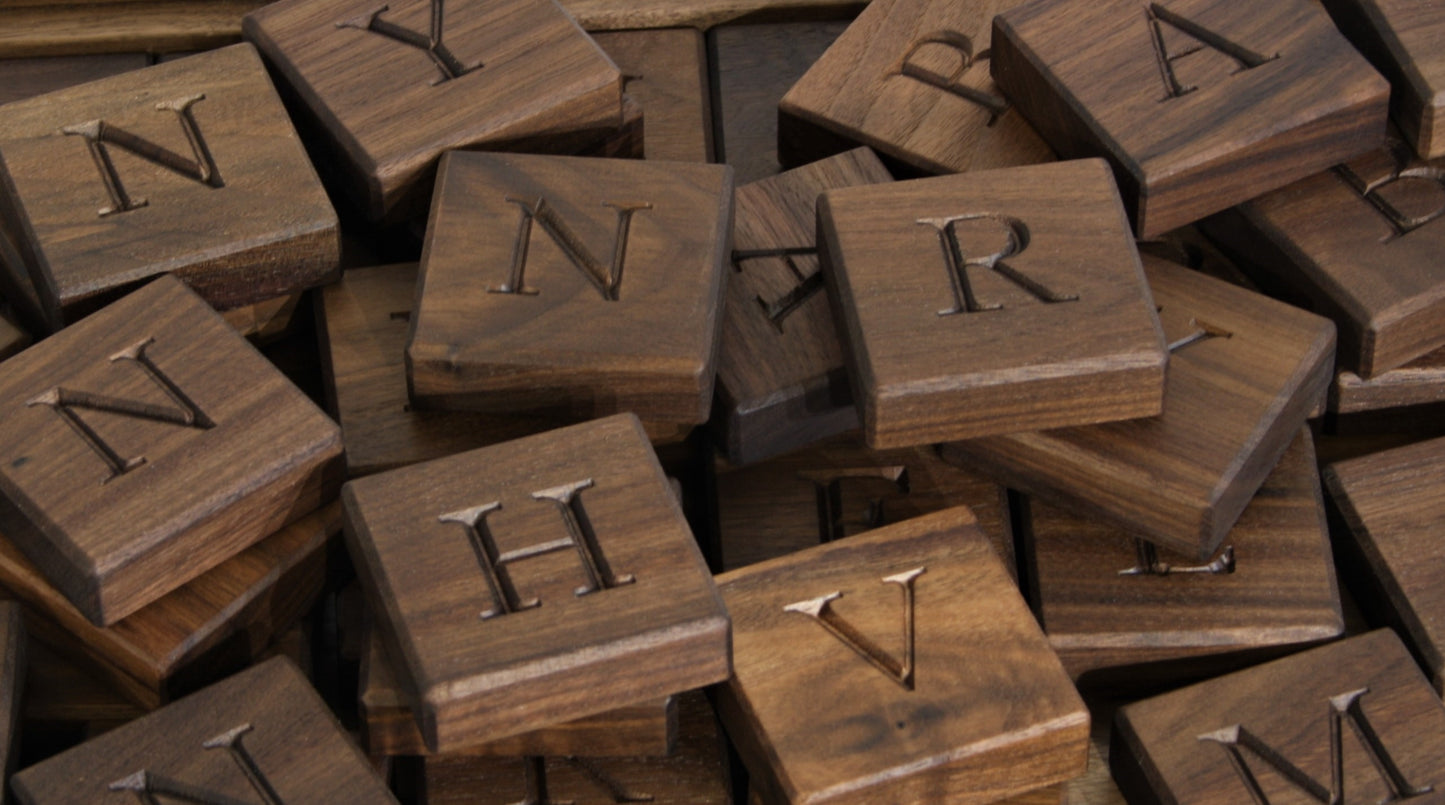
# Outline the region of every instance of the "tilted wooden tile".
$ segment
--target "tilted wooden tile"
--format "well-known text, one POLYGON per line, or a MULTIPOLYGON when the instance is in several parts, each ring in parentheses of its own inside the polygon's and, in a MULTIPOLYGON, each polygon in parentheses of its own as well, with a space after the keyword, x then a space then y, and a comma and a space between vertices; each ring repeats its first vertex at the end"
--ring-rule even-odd
POLYGON ((689 528, 634 415, 619 415, 353 481, 343 487, 349 545, 405 689, 416 703, 423 736, 429 749, 442 753, 721 681, 729 673, 729 620, 689 528))
POLYGON ((396 803, 312 687, 290 661, 277 657, 24 771, 12 778, 12 788, 24 805, 83 801, 102 804, 184 800, 279 803, 329 802, 396 803))
POLYGON ((750 20, 840 18, 854 16, 867 0, 562 0, 562 5, 589 31, 603 31, 681 26, 706 30, 732 22, 746 23, 750 20))
POLYGON ((421 262, 416 304, 405 355, 412 402, 429 407, 514 412, 542 409, 577 419, 631 410, 648 421, 704 423, 711 405, 732 207, 732 185, 727 167, 712 165, 456 152, 444 156, 421 262))
POLYGON ((724 759, 724 741, 717 728, 715 716, 702 691, 693 691, 679 695, 679 738, 676 752, 667 757, 622 757, 594 758, 570 756, 547 757, 539 756, 508 758, 451 756, 425 758, 423 804, 427 805, 513 805, 518 802, 547 803, 571 802, 575 805, 614 805, 619 802, 653 802, 671 805, 729 805, 734 801, 729 795, 724 759))
POLYGON ((340 505, 333 502, 289 525, 109 627, 96 627, 38 572, 35 566, 0 533, 0 587, 25 604, 31 635, 73 659, 134 702, 150 709, 235 671, 257 657, 267 644, 316 600, 326 577, 326 542, 341 531, 340 505))
POLYGON ((20 606, 12 602, 0 602, 0 771, 7 779, 17 766, 18 730, 22 708, 22 697, 27 669, 27 638, 21 617, 20 606))
POLYGON ((1008 485, 1108 520, 1138 536, 1198 559, 1207 559, 1218 547, 1309 415, 1323 401, 1333 364, 1334 328, 1328 320, 1146 254, 1143 262, 1171 350, 1163 414, 1157 417, 1092 426, 998 436, 950 444, 943 449, 945 457, 963 457, 1008 485))
POLYGON ((1373 411, 1445 404, 1445 346, 1400 367, 1383 372, 1368 381, 1350 370, 1340 370, 1331 389, 1330 411, 1341 415, 1373 411))
POLYGON ((0 104, 5 104, 148 66, 149 62, 144 51, 126 54, 80 55, 0 60, 0 104))
POLYGON ((221 312, 223 316, 239 334, 252 339, 257 343, 265 343, 271 341, 284 334, 290 328, 303 294, 292 294, 221 312))
POLYGON ((1195 680, 1342 635, 1344 625, 1312 441, 1307 428, 1299 428, 1288 450, 1240 517, 1218 552, 1206 562, 1152 546, 1109 524, 1072 511, 1030 500, 1021 563, 1027 563, 1044 632, 1069 673, 1084 686, 1142 691, 1150 685, 1195 680))
POLYGON ((1445 709, 1394 633, 1382 629, 1120 708, 1116 718, 1110 760, 1115 778, 1130 802, 1167 801, 1187 805, 1236 805, 1243 802, 1373 802, 1407 800, 1433 804, 1445 795, 1445 709))
MULTIPOLYGON (((341 426, 348 472, 353 478, 545 431, 568 423, 531 413, 504 415, 412 409, 407 396, 404 351, 416 286, 417 270, 415 263, 347 270, 340 282, 322 288, 318 297, 319 336, 329 404, 341 426)), ((643 423, 654 444, 674 444, 683 440, 692 427, 673 424, 643 423)))
POLYGON ((843 353, 826 297, 816 246, 816 201, 820 192, 833 188, 892 181, 890 175, 870 150, 861 148, 737 188, 732 250, 717 375, 718 409, 713 413, 730 463, 752 463, 857 427, 858 421, 848 385, 843 353))
POLYGON ((285 0, 248 14, 242 27, 314 120, 319 121, 342 163, 346 185, 371 219, 410 213, 410 204, 424 203, 439 156, 449 148, 543 146, 537 138, 618 126, 622 77, 614 65, 553 0, 452 0, 402 0, 383 9, 363 0, 285 0))
POLYGON ((225 46, 240 41, 242 16, 263 4, 265 0, 159 0, 86 3, 20 1, 0 9, 0 57, 13 58, 68 56, 79 54, 113 54, 190 52, 225 46))
POLYGON ((779 105, 779 147, 783 165, 798 165, 833 153, 848 144, 867 145, 921 173, 951 173, 1051 161, 1054 153, 995 87, 989 73, 989 41, 993 16, 1018 2, 1007 0, 875 0, 786 94, 779 105))
POLYGON ((1346 41, 1317 2, 1297 0, 1245 5, 1218 0, 1172 0, 1144 5, 1128 0, 1036 0, 1003 12, 994 22, 991 70, 998 87, 1062 157, 1105 156, 1112 161, 1136 234, 1149 238, 1287 184, 1379 145, 1384 135, 1389 86, 1346 41))
POLYGON ((334 212, 254 48, 243 44, 108 78, 7 105, 0 114, 0 154, 19 229, 18 244, 53 328, 86 314, 145 279, 164 272, 180 276, 215 307, 233 307, 297 291, 335 278, 339 259, 338 223, 334 212))
POLYGON ((1003 488, 987 477, 944 462, 931 446, 878 451, 865 449, 853 435, 737 470, 721 466, 716 479, 719 538, 724 569, 731 570, 954 506, 968 505, 993 547, 1013 574, 1013 534, 1003 488))
POLYGON ((1445 34, 1445 15, 1439 7, 1402 0, 1325 0, 1323 4, 1340 29, 1392 84, 1390 115, 1420 156, 1427 158, 1445 157, 1445 143, 1437 129, 1445 120, 1445 60, 1438 47, 1439 38, 1445 34))
POLYGON ((593 39, 621 70, 626 91, 641 107, 645 116, 643 136, 645 159, 708 162, 712 154, 712 136, 707 67, 702 32, 691 28, 667 28, 652 30, 615 31, 593 34, 593 39))
POLYGON ((0 365, 0 529, 89 620, 100 625, 113 624, 335 497, 340 477, 341 442, 338 427, 199 298, 174 277, 163 277, 0 365))
POLYGON ((1090 717, 969 509, 956 507, 725 574, 717 579, 734 622, 734 674, 719 696, 720 715, 765 802, 814 803, 987 803, 1060 782, 1084 771, 1090 717))
POLYGON ((1403 631, 1439 691, 1445 689, 1445 622, 1442 618, 1442 605, 1445 601, 1445 551, 1440 547, 1439 526, 1445 516, 1445 438, 1438 438, 1334 464, 1324 470, 1325 483, 1348 528, 1341 537, 1345 547, 1344 556, 1356 561, 1344 569, 1367 574, 1369 591, 1379 594, 1374 608, 1389 614, 1390 621, 1403 631))
POLYGON ((819 245, 829 292, 847 353, 855 401, 869 447, 882 448, 1150 416, 1160 413, 1166 355, 1158 320, 1108 167, 1100 160, 1080 160, 828 191, 819 202, 819 245))
POLYGON ((1445 243, 1445 223, 1435 222, 1445 211, 1440 195, 1445 181, 1439 173, 1445 160, 1428 163, 1412 158, 1403 142, 1394 139, 1388 146, 1255 199, 1207 221, 1206 231, 1235 255, 1271 293, 1290 293, 1336 321, 1339 331, 1339 365, 1367 380, 1445 346, 1445 268, 1437 258, 1445 243))
MULTIPOLYGON (((677 696, 668 696, 655 701, 608 711, 594 716, 553 725, 498 741, 489 741, 449 753, 446 757, 519 756, 600 757, 667 756, 677 743, 677 696)), ((399 681, 380 634, 369 628, 362 656, 359 703, 369 755, 431 756, 415 721, 413 701, 399 681)))

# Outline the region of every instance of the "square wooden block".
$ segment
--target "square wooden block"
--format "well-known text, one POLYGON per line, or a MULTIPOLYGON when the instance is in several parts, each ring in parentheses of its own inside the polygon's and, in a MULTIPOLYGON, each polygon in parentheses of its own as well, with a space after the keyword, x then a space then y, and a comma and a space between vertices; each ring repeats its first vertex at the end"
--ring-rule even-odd
POLYGON ((155 274, 178 275, 215 307, 234 307, 297 291, 335 278, 339 264, 338 220, 255 49, 243 44, 107 78, 5 106, 0 114, 0 182, 15 220, 17 243, 53 329, 81 317, 155 274))
POLYGON ((843 352, 824 291, 825 283, 816 249, 816 206, 818 195, 828 189, 892 181, 890 174, 870 149, 860 148, 737 188, 731 257, 732 273, 728 281, 717 373, 718 409, 715 415, 729 462, 742 465, 785 453, 858 426, 857 414, 848 386, 843 352))
POLYGON ((1206 231, 1239 257, 1242 266, 1252 272, 1261 286, 1279 294, 1288 294, 1335 320, 1339 330, 1339 365, 1368 380, 1445 346, 1445 269, 1438 257, 1445 244, 1445 221, 1438 220, 1445 211, 1444 159, 1426 163, 1413 157, 1402 141, 1394 140, 1387 146, 1247 202, 1207 222, 1206 231))
POLYGON ((446 752, 717 682, 729 675, 729 620, 688 526, 635 416, 623 414, 353 481, 343 487, 348 542, 406 691, 413 697, 425 744, 434 752, 446 752))
POLYGON ((717 581, 734 622, 734 674, 719 696, 720 715, 765 803, 987 803, 1060 782, 1084 772, 1090 717, 1003 566, 967 508, 957 507, 721 575, 717 581))
POLYGON ((284 0, 247 14, 242 27, 319 127, 344 166, 346 185, 371 218, 380 219, 426 197, 438 159, 445 150, 468 147, 527 148, 544 145, 545 138, 585 130, 617 127, 621 110, 621 76, 615 65, 553 0, 401 0, 384 6, 365 0, 284 0))
POLYGON ((1439 802, 1443 796, 1441 772, 1445 767, 1445 708, 1393 632, 1379 630, 1123 707, 1116 716, 1110 763, 1118 785, 1130 802, 1172 801, 1181 805, 1236 805, 1246 802, 1439 802))
POLYGON ((277 657, 28 769, 12 778, 12 788, 24 805, 71 802, 123 805, 140 801, 266 802, 343 802, 365 804, 397 802, 294 663, 277 657))
POLYGON ((712 160, 712 137, 706 55, 701 31, 691 28, 651 28, 642 30, 592 32, 593 39, 621 70, 627 95, 636 100, 645 115, 643 155, 646 159, 707 162, 712 160))
POLYGON ((1380 373, 1368 381, 1351 370, 1339 370, 1330 393, 1329 408, 1332 413, 1344 415, 1372 411, 1445 403, 1445 346, 1395 369, 1380 373))
POLYGON ((1107 520, 1115 526, 1196 559, 1205 560, 1217 549, 1309 415, 1324 400, 1333 365, 1334 326, 1326 319, 1147 254, 1143 263, 1171 351, 1162 416, 1077 428, 988 437, 945 446, 944 456, 961 458, 1011 486, 1107 520))
POLYGON ((1318 3, 1304 0, 1246 4, 1216 0, 1172 0, 1144 3, 1127 0, 1034 0, 1001 13, 994 21, 991 70, 999 89, 1063 157, 1104 156, 1112 161, 1136 234, 1149 238, 1302 178, 1379 145, 1385 132, 1389 86, 1343 37, 1318 3))
POLYGON ((1052 161, 1053 152, 999 91, 989 73, 989 42, 993 16, 1010 4, 987 0, 885 0, 871 3, 784 96, 779 106, 779 150, 783 165, 799 165, 839 151, 846 144, 866 145, 920 173, 952 173, 1052 161))
POLYGON ((732 208, 731 174, 726 166, 559 157, 455 152, 444 156, 422 256, 415 311, 406 351, 411 399, 420 406, 502 412, 541 409, 582 418, 631 411, 648 421, 706 422, 712 397, 732 208))
POLYGON ((173 277, 163 277, 0 365, 0 529, 90 621, 108 626, 156 600, 334 497, 340 480, 341 438, 337 426, 202 300, 173 277))
POLYGON ((869 447, 885 448, 1150 416, 1160 413, 1167 356, 1157 317, 1108 167, 1102 160, 1084 160, 827 191, 819 202, 819 243, 828 287, 847 352, 855 400, 869 447))
POLYGON ((1347 528, 1343 540, 1344 556, 1356 561, 1343 568, 1366 581, 1358 587, 1373 600, 1363 602, 1385 616, 1407 637, 1438 690, 1445 690, 1445 624, 1441 615, 1445 599, 1445 552, 1440 543, 1439 525, 1445 521, 1445 438, 1438 438, 1332 464, 1324 470, 1324 480, 1347 528))
POLYGON ((1083 686, 1139 691, 1155 685, 1195 680, 1342 635, 1344 625, 1312 440, 1308 428, 1300 428, 1286 453, 1230 531, 1221 549, 1208 561, 1158 548, 1096 518, 1029 500, 1021 561, 1029 568, 1025 576, 1033 581, 1040 623, 1068 672, 1083 686))

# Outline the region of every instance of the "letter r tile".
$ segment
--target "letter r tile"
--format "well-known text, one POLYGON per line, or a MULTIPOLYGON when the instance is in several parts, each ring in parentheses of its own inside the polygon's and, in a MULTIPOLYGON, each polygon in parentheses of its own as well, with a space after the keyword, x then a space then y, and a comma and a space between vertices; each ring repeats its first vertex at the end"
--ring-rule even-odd
POLYGON ((719 594, 638 420, 626 413, 352 481, 342 489, 348 544, 406 687, 415 692, 416 715, 429 750, 446 752, 719 682, 730 674, 730 625, 719 594))

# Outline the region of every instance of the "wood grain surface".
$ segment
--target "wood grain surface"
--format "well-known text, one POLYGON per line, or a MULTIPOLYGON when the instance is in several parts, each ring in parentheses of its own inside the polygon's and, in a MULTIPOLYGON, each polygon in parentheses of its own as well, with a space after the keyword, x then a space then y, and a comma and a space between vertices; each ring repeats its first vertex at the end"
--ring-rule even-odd
POLYGON ((869 447, 884 448, 1157 415, 1162 403, 1166 357, 1158 320, 1108 167, 1100 160, 1081 160, 827 191, 819 202, 819 243, 830 297, 846 347, 855 402, 869 447))
POLYGON ((769 21, 850 18, 866 5, 869 0, 560 0, 561 4, 589 31, 601 31, 642 28, 689 27, 705 30, 728 23, 741 23, 769 21))
POLYGON ((730 171, 719 165, 457 152, 444 157, 423 253, 406 354, 410 397, 417 406, 502 412, 543 411, 575 419, 631 411, 648 420, 692 424, 707 421, 712 398, 733 204, 730 171))
POLYGON ((90 674, 80 665, 60 655, 40 641, 31 640, 26 643, 26 668, 23 699, 21 703, 21 730, 32 742, 48 734, 78 734, 90 738, 145 715, 149 711, 119 693, 110 685, 90 674))
POLYGON ((1000 90, 1063 158, 1100 155, 1111 160, 1137 236, 1152 237, 1307 176, 1381 144, 1390 87, 1346 41, 1316 1, 1284 0, 1264 5, 1242 5, 1221 0, 1175 0, 1143 7, 1129 0, 1036 0, 1003 12, 994 22, 991 69, 1000 90))
POLYGON ((19 728, 27 670, 27 637, 22 620, 20 604, 12 602, 0 602, 0 768, 7 780, 17 766, 19 728))
POLYGON ((335 497, 340 477, 341 438, 337 426, 178 279, 164 277, 0 365, 0 494, 0 528, 56 587, 93 623, 110 626, 335 497))
POLYGON ((142 2, 111 3, 103 0, 99 3, 58 3, 46 5, 7 2, 0 10, 0 57, 17 58, 148 52, 152 53, 194 51, 237 43, 241 38, 241 17, 264 4, 264 0, 146 0, 142 2))
POLYGON ((7 316, 0 312, 0 361, 21 351, 31 343, 31 336, 22 329, 7 316))
POLYGON ((718 584, 734 621, 734 675, 719 696, 720 714, 764 802, 853 803, 990 802, 1060 782, 1085 771, 1089 716, 1007 573, 967 508, 957 507, 720 575, 718 584))
POLYGON ((1445 403, 1445 346, 1401 366, 1378 374, 1368 381, 1349 370, 1339 370, 1330 392, 1330 410, 1339 414, 1345 414, 1420 405, 1445 403))
POLYGON ((0 118, 0 154, 19 229, 18 244, 53 328, 77 319, 154 275, 169 272, 181 277, 215 307, 235 307, 291 293, 335 278, 339 259, 338 220, 254 48, 240 45, 87 83, 5 106, 0 118), (122 192, 111 192, 93 150, 98 149, 109 159, 122 192), (179 166, 136 154, 164 150, 179 166), (183 115, 162 105, 186 104, 193 129, 187 130, 183 115), (67 135, 64 130, 80 131, 100 120, 99 133, 67 135), (200 171, 208 162, 213 171, 205 181, 183 171, 200 171), (186 144, 193 134, 204 157, 186 144))
POLYGON ((98 55, 85 55, 0 59, 0 105, 6 104, 148 66, 149 60, 145 52, 98 55))
POLYGON ((653 160, 709 162, 712 157, 712 124, 704 37, 698 30, 687 28, 667 28, 653 30, 612 31, 593 34, 593 39, 621 70, 626 93, 637 101, 645 114, 644 157, 653 160))

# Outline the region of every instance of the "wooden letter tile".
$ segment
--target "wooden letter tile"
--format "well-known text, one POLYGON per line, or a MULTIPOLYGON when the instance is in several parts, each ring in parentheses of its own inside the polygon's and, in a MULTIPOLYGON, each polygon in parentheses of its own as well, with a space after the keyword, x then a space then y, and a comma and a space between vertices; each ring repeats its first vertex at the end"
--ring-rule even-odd
POLYGON ((1368 380, 1347 369, 1338 371, 1331 391, 1330 410, 1334 413, 1344 415, 1363 412, 1445 403, 1445 346, 1400 367, 1383 372, 1368 380))
POLYGON ((957 507, 721 575, 717 581, 734 622, 734 675, 719 696, 720 715, 765 803, 987 803, 1060 782, 1085 771, 1090 717, 1008 575, 967 508, 957 507))
POLYGON ((1146 254, 1143 262, 1171 351, 1162 416, 1077 428, 989 437, 945 446, 944 455, 985 470, 1007 485, 1109 520, 1128 531, 1197 559, 1207 559, 1218 547, 1310 413, 1323 400, 1333 364, 1334 328, 1328 320, 1146 254))
POLYGON ((1152 237, 1309 175, 1378 145, 1384 136, 1389 86, 1346 41, 1317 2, 1302 0, 1249 4, 1210 0, 1035 0, 999 14, 994 23, 991 70, 999 88, 1063 157, 1104 156, 1111 160, 1138 237, 1152 237))
POLYGON ((340 433, 334 424, 203 301, 173 277, 164 277, 0 365, 0 528, 85 616, 99 625, 111 625, 333 498, 340 479, 340 433))
POLYGON ((1439 803, 1445 786, 1445 709, 1394 633, 1382 629, 1124 707, 1117 713, 1110 761, 1114 776, 1130 802, 1171 802, 1180 805, 1236 805, 1240 803, 1389 802, 1439 803))
POLYGON ((714 165, 452 152, 444 157, 421 262, 417 307, 406 349, 411 399, 419 405, 505 412, 541 408, 583 419, 630 410, 646 420, 691 423, 706 421, 711 404, 732 206, 730 170, 714 165))
POLYGON ((891 176, 869 149, 861 148, 737 188, 731 259, 733 273, 728 282, 717 378, 719 410, 715 413, 729 462, 742 465, 778 455, 857 427, 858 421, 848 385, 842 349, 827 300, 816 248, 816 199, 827 189, 891 181, 891 176))
POLYGON ((353 481, 343 487, 349 545, 408 694, 412 695, 427 747, 441 753, 715 683, 729 675, 729 620, 702 557, 636 418, 623 414, 353 481))
POLYGON ((1193 680, 1340 635, 1344 627, 1310 431, 1302 427, 1280 462, 1239 519, 1219 551, 1206 562, 1156 547, 1100 520, 1031 500, 1021 558, 1034 584, 1040 623, 1067 670, 1084 686, 1140 690, 1151 684, 1193 680))
POLYGON ((239 45, 85 84, 5 106, 0 115, 0 184, 9 194, 21 250, 53 328, 84 315, 144 279, 160 273, 176 273, 215 307, 235 307, 292 292, 333 279, 340 259, 337 218, 257 54, 250 45, 239 45))
POLYGON ((1054 154, 996 88, 989 74, 989 41, 993 16, 1012 3, 994 0, 887 0, 870 3, 851 26, 784 96, 779 107, 779 150, 784 165, 798 165, 835 152, 845 143, 868 145, 917 172, 951 173, 1051 161, 1054 154))
POLYGON ((15 775, 11 784, 23 805, 76 802, 116 805, 162 801, 267 803, 345 802, 366 805, 396 802, 311 686, 289 659, 275 658, 15 775))
POLYGON ((819 202, 819 243, 830 295, 847 348, 855 400, 869 447, 883 448, 1151 416, 1160 412, 1166 356, 1159 324, 1111 176, 1102 160, 1080 160, 828 191, 819 202))
POLYGON ((706 56, 701 32, 690 27, 593 33, 594 40, 622 71, 626 91, 641 107, 645 116, 643 156, 650 160, 711 162, 712 142, 706 56))
POLYGON ((343 162, 347 185, 372 219, 409 211, 407 205, 424 201, 440 154, 449 149, 468 147, 505 147, 540 137, 618 125, 621 108, 621 76, 616 67, 553 0, 402 0, 383 7, 368 0, 288 0, 263 7, 245 17, 243 29, 329 137, 343 162))
POLYGON ((1333 464, 1324 471, 1325 482, 1348 528, 1343 536, 1346 557, 1362 561, 1349 564, 1346 571, 1367 573, 1368 583, 1362 587, 1380 598, 1372 603, 1405 633, 1439 690, 1445 690, 1445 626, 1438 615, 1445 604, 1445 552, 1440 541, 1440 525, 1445 519, 1445 438, 1439 438, 1333 464))

